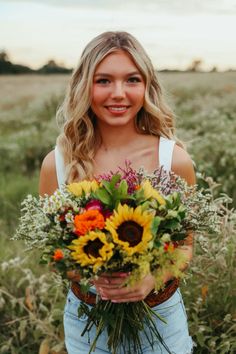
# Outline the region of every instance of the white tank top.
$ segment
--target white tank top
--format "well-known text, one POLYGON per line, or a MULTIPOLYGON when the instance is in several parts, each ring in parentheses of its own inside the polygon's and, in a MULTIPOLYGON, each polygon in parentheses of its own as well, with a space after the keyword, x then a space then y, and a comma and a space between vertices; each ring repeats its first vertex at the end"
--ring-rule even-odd
MULTIPOLYGON (((160 137, 159 148, 159 161, 160 167, 162 166, 168 173, 171 169, 173 152, 174 149, 175 141, 167 139, 163 137, 160 137)), ((65 167, 62 154, 60 151, 58 146, 56 146, 55 149, 55 157, 56 171, 58 184, 59 188, 61 185, 65 183, 65 167)))

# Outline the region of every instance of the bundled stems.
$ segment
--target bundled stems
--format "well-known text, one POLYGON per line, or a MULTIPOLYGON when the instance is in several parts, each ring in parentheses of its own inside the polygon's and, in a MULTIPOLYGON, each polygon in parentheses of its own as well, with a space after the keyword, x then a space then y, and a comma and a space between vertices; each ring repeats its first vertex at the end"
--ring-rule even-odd
POLYGON ((110 301, 99 300, 97 304, 90 309, 87 305, 81 304, 79 311, 79 317, 84 314, 88 316, 87 323, 81 335, 83 336, 85 333, 89 333, 94 326, 96 326, 96 334, 91 345, 89 353, 90 354, 95 350, 97 341, 106 328, 108 338, 107 343, 109 350, 114 354, 118 354, 117 350, 121 349, 128 354, 134 354, 132 353, 142 354, 142 344, 139 331, 140 333, 142 331, 150 346, 153 348, 155 341, 158 341, 166 350, 170 354, 171 353, 160 334, 155 323, 155 318, 165 323, 167 322, 158 314, 154 311, 143 301, 115 304, 110 301))

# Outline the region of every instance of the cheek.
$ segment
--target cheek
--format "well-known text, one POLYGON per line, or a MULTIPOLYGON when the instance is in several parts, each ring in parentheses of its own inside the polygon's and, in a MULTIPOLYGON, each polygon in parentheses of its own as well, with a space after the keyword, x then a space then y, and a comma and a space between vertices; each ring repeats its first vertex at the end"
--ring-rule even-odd
POLYGON ((97 89, 93 89, 92 92, 92 102, 91 106, 93 107, 100 108, 97 106, 102 106, 107 99, 108 94, 106 90, 97 89))
POLYGON ((141 106, 144 102, 145 90, 141 88, 137 90, 135 91, 137 92, 133 92, 132 95, 132 99, 135 103, 135 100, 137 104, 141 104, 141 106))

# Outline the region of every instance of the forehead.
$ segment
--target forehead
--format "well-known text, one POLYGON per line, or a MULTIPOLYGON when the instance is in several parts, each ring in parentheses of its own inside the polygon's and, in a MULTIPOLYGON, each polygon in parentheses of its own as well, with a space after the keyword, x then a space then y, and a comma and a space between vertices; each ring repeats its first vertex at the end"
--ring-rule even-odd
POLYGON ((116 51, 111 53, 106 56, 97 66, 95 70, 95 74, 110 72, 133 72, 135 71, 140 72, 132 58, 130 54, 122 50, 118 50, 116 51))

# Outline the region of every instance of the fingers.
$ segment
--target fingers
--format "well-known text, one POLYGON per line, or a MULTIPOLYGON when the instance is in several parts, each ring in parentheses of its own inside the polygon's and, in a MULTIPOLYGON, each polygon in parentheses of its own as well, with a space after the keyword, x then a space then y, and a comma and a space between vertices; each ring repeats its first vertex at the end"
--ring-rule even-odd
POLYGON ((99 288, 102 299, 107 300, 115 301, 119 302, 124 301, 122 302, 134 300, 135 301, 145 298, 145 292, 144 292, 140 289, 136 287, 130 288, 132 287, 124 287, 120 288, 110 289, 103 288, 99 288))
POLYGON ((98 287, 98 291, 100 294, 102 299, 105 300, 109 300, 113 302, 132 302, 144 300, 146 297, 154 287, 154 280, 152 276, 148 275, 143 278, 141 282, 137 283, 133 286, 132 287, 128 286, 121 286, 119 287, 114 285, 109 287, 105 287, 105 286, 98 287))
POLYGON ((116 289, 122 287, 125 283, 126 280, 129 275, 128 273, 118 273, 106 274, 104 273, 103 275, 99 276, 99 278, 94 280, 94 285, 98 288, 112 289, 116 289))
POLYGON ((115 272, 111 273, 105 273, 101 274, 101 277, 110 277, 110 278, 114 277, 125 278, 130 275, 130 272, 115 272))

